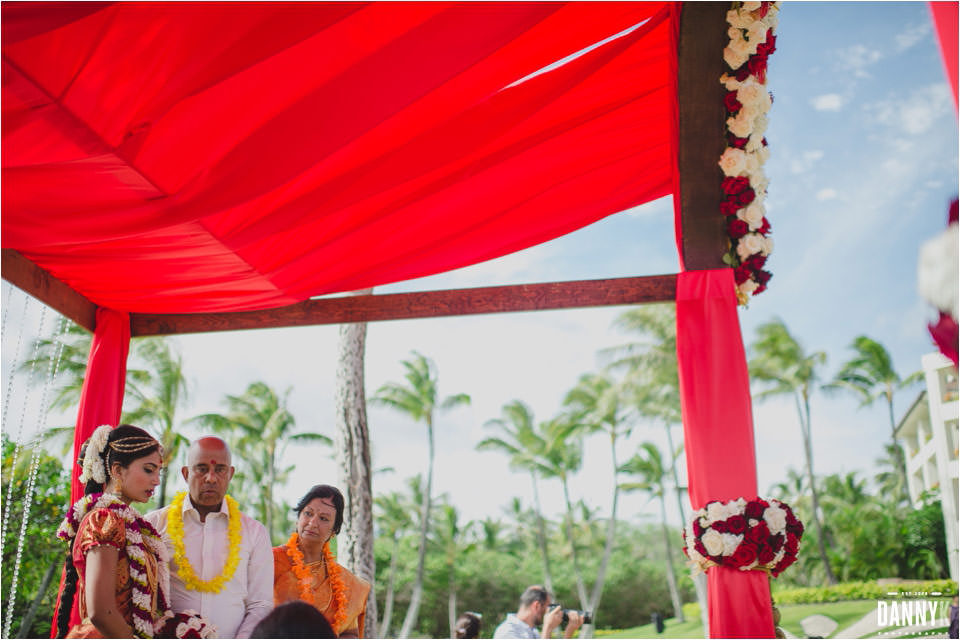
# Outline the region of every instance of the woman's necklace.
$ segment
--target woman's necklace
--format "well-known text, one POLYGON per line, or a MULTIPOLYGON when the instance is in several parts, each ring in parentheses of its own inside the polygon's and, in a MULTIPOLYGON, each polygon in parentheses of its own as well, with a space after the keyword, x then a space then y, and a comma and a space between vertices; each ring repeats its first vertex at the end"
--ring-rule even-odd
MULTIPOLYGON (((329 549, 329 542, 325 542, 323 548, 323 564, 330 582, 331 592, 331 598, 333 602, 333 618, 331 624, 335 632, 340 633, 346 620, 346 588, 340 573, 340 568, 329 549)), ((299 535, 294 532, 285 546, 292 565, 293 572, 297 578, 300 590, 300 599, 313 605, 322 612, 329 607, 329 601, 321 608, 313 595, 312 589, 313 577, 309 568, 305 565, 303 552, 299 548, 299 535)))

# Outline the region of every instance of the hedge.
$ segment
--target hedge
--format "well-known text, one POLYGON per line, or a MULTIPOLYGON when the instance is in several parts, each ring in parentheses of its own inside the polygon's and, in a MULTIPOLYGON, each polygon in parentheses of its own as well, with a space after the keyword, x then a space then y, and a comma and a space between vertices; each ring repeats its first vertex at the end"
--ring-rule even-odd
POLYGON ((775 590, 773 596, 778 605, 832 602, 851 600, 862 600, 881 599, 893 592, 918 595, 938 592, 947 597, 958 594, 958 583, 952 580, 932 580, 930 581, 914 581, 879 584, 875 582, 851 582, 831 586, 775 590))

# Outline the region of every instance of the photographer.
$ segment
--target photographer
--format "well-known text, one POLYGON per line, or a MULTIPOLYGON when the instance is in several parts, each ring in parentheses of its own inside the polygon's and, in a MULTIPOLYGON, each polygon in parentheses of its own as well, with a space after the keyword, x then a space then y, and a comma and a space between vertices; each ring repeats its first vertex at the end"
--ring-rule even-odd
POLYGON ((498 626, 493 635, 494 639, 519 638, 551 638, 554 630, 562 624, 564 617, 568 618, 564 633, 564 638, 572 638, 583 622, 583 618, 578 611, 564 610, 558 605, 553 605, 551 594, 541 586, 537 585, 528 588, 521 594, 519 609, 515 614, 508 614, 506 620, 498 626), (536 626, 542 624, 542 633, 537 633, 536 626))

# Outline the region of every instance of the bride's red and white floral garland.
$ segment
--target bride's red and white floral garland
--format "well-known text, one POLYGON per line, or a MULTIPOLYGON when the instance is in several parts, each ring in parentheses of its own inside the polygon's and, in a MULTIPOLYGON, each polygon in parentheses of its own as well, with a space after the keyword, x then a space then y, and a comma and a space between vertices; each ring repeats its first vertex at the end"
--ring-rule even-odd
POLYGON ((726 109, 727 147, 718 162, 725 176, 722 185, 724 197, 719 209, 725 217, 731 247, 723 260, 734 268, 738 300, 745 305, 750 296, 764 291, 772 274, 763 268, 772 250, 771 228, 763 205, 768 185, 763 169, 769 153, 764 135, 768 123, 767 115, 773 99, 766 89, 767 58, 775 49, 779 2, 736 2, 727 13, 729 43, 722 54, 730 70, 719 78, 727 90, 723 101, 726 109))

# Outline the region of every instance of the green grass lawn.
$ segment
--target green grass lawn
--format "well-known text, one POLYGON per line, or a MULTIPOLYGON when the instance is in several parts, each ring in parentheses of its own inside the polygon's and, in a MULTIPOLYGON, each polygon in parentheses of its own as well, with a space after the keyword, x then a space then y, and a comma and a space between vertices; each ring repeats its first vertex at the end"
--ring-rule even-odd
MULTIPOLYGON (((806 637, 800 626, 800 621, 810 615, 819 614, 832 618, 838 622, 837 630, 841 631, 861 618, 868 613, 876 610, 876 600, 851 601, 814 604, 790 605, 779 605, 781 616, 781 627, 798 637, 806 637)), ((704 638, 700 617, 696 617, 681 624, 671 619, 666 620, 666 627, 663 634, 657 634, 652 624, 614 631, 597 630, 595 637, 615 638, 704 638)))

